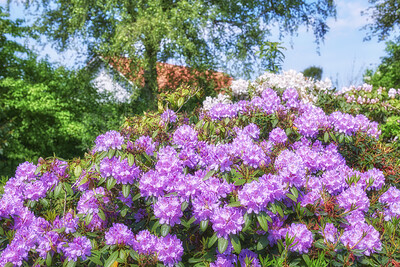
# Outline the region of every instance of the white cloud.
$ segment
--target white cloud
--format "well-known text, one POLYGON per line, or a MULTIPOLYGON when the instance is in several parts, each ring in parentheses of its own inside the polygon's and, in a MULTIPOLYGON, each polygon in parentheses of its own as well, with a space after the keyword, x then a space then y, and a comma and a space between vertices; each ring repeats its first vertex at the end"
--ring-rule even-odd
POLYGON ((332 19, 334 18, 328 20, 328 24, 332 32, 333 31, 339 31, 345 29, 347 30, 352 29, 359 29, 368 23, 368 16, 362 16, 361 13, 362 11, 366 11, 369 6, 367 1, 357 1, 339 0, 336 1, 337 5, 337 19, 332 19))

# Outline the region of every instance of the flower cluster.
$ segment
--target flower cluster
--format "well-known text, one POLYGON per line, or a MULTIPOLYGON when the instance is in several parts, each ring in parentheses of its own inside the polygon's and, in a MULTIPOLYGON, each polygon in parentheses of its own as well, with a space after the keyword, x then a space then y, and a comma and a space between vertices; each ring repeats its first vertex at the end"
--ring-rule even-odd
MULTIPOLYGON (((0 203, 0 216, 4 226, 15 231, 14 237, 0 255, 0 264, 10 263, 21 266, 31 257, 53 255, 57 259, 73 261, 91 262, 92 243, 101 250, 113 253, 116 248, 129 247, 137 252, 131 260, 156 265, 159 260, 165 265, 172 266, 185 259, 183 243, 200 254, 199 244, 207 239, 208 247, 229 245, 225 252, 209 255, 217 258, 210 266, 231 266, 239 263, 243 266, 261 266, 257 253, 263 253, 254 246, 265 246, 265 240, 272 248, 280 240, 295 239, 291 245, 285 244, 294 253, 308 253, 318 237, 328 243, 340 243, 350 249, 360 249, 367 256, 381 249, 380 234, 366 217, 372 214, 379 214, 369 196, 384 188, 385 178, 382 171, 375 168, 359 171, 348 166, 337 143, 329 144, 324 135, 340 135, 355 136, 363 134, 372 137, 379 136, 377 125, 361 115, 353 116, 337 112, 327 115, 322 109, 300 101, 302 93, 294 89, 295 85, 289 78, 280 84, 273 85, 274 76, 265 76, 253 98, 233 103, 222 100, 203 110, 196 125, 186 120, 175 121, 173 112, 168 110, 160 116, 164 123, 175 122, 168 127, 161 127, 157 118, 153 138, 148 137, 149 129, 142 133, 138 130, 125 135, 128 141, 119 132, 111 131, 96 138, 94 153, 69 164, 60 160, 44 161, 36 165, 26 162, 19 166, 15 176, 6 183, 0 203), (42 210, 46 203, 61 213, 53 215, 42 210), (281 94, 270 88, 277 87, 288 88, 281 94), (242 242, 240 253, 236 243, 238 239, 242 242), (201 229, 201 233, 194 233, 192 229, 201 229), (323 229, 312 233, 309 229, 323 229), (243 240, 243 233, 251 241, 243 240), (301 215, 301 224, 296 218, 301 215), (328 223, 324 218, 329 215, 328 223)), ((379 197, 379 202, 383 204, 385 220, 400 216, 399 207, 400 191, 393 187, 379 197)), ((244 84, 237 83, 237 95, 244 90, 244 84)))
POLYGON ((116 131, 109 131, 104 134, 98 136, 95 141, 95 145, 94 152, 102 151, 106 151, 109 149, 121 149, 122 144, 124 143, 124 139, 120 133, 116 131))
POLYGON ((158 237, 153 235, 147 230, 143 230, 138 233, 132 243, 132 247, 141 254, 150 255, 157 255, 158 259, 168 266, 173 266, 181 260, 184 251, 182 246, 182 242, 175 236, 169 234, 164 237, 158 237))
POLYGON ((132 245, 134 240, 134 235, 132 231, 125 225, 120 223, 114 223, 105 234, 105 240, 107 245, 120 245, 118 244, 132 245))
POLYGON ((294 238, 294 240, 292 244, 290 244, 290 251, 296 251, 300 253, 300 254, 304 253, 308 253, 308 251, 311 247, 313 242, 313 236, 311 231, 306 228, 308 227, 303 224, 300 224, 292 223, 289 227, 280 232, 280 233, 284 239, 287 235, 290 238, 294 238))
POLYGON ((384 193, 379 199, 380 202, 385 204, 387 205, 387 209, 385 211, 385 220, 387 221, 393 218, 393 217, 400 218, 400 190, 392 186, 392 187, 388 188, 390 189, 384 193))
POLYGON ((121 160, 120 158, 114 157, 110 159, 107 157, 101 161, 100 166, 100 170, 102 177, 106 178, 109 177, 114 177, 117 181, 118 184, 132 184, 139 175, 141 170, 134 164, 130 166, 127 159, 121 160))

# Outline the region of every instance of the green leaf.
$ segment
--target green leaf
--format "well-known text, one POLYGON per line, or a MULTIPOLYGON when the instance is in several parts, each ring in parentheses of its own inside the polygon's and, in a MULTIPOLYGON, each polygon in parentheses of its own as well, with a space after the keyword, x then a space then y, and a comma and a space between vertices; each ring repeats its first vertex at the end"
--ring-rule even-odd
POLYGON ((181 210, 184 211, 188 208, 189 204, 185 201, 183 202, 182 202, 181 206, 181 210))
POLYGON ((210 177, 214 175, 216 171, 214 170, 210 170, 205 176, 202 180, 205 181, 209 179, 210 177))
POLYGON ((140 192, 136 194, 132 199, 132 201, 134 201, 138 200, 141 196, 140 192))
POLYGON ((72 189, 70 184, 68 183, 63 183, 64 189, 66 190, 67 194, 72 196, 73 194, 74 196, 74 193, 72 189))
POLYGON ((65 231, 66 227, 63 227, 59 229, 53 229, 52 231, 59 233, 63 233, 65 231))
POLYGON ((159 132, 159 129, 157 129, 157 130, 153 132, 152 137, 152 139, 155 139, 159 132))
POLYGON ((54 190, 54 197, 57 198, 61 197, 62 190, 63 186, 63 183, 59 183, 54 190))
POLYGON ((304 261, 305 261, 305 262, 307 266, 311 265, 311 261, 308 255, 307 254, 303 254, 302 256, 304 261))
POLYGON ((194 222, 196 221, 196 217, 194 215, 188 222, 189 226, 194 222))
POLYGON ((104 267, 108 267, 112 266, 114 262, 115 262, 119 255, 119 251, 116 251, 112 253, 109 257, 104 264, 104 267))
POLYGON ((163 224, 161 227, 161 235, 164 237, 170 232, 171 226, 167 224, 163 224))
POLYGON ((85 220, 85 224, 86 226, 89 225, 93 218, 93 213, 90 213, 86 215, 85 220))
POLYGON ((117 181, 115 181, 117 180, 111 177, 110 176, 107 180, 106 184, 106 188, 109 190, 111 190, 115 185, 117 181))
POLYGON ((280 207, 282 206, 277 205, 276 204, 276 209, 279 214, 283 219, 284 215, 282 208, 280 207))
POLYGON ((240 201, 234 201, 236 202, 232 202, 227 206, 232 207, 240 207, 241 206, 240 201))
POLYGON ((129 166, 133 166, 135 161, 134 155, 129 153, 128 156, 128 162, 129 166))
POLYGON ((325 132, 324 135, 324 141, 326 144, 329 140, 329 136, 328 132, 325 132))
POLYGON ((128 198, 128 197, 130 193, 130 188, 131 188, 129 184, 123 184, 122 187, 122 192, 124 197, 127 198, 128 198))
POLYGON ((218 249, 221 254, 224 253, 228 246, 229 242, 228 240, 222 237, 218 239, 218 249))
POLYGON ((99 257, 89 257, 89 260, 97 265, 102 266, 103 264, 99 257))
POLYGON ((115 154, 115 150, 114 149, 110 149, 107 154, 107 156, 110 160, 115 154))
POLYGON ((245 213, 244 218, 245 224, 242 230, 242 232, 245 232, 250 226, 252 222, 251 217, 252 216, 247 213, 245 213))
POLYGON ((239 179, 241 180, 237 180, 234 184, 235 186, 239 186, 245 184, 246 182, 246 180, 244 179, 239 179))
POLYGON ((76 261, 69 261, 67 265, 67 267, 75 267, 77 263, 76 261))
POLYGON ((265 212, 259 212, 261 213, 257 214, 257 219, 260 225, 265 232, 268 232, 268 223, 267 221, 265 212))
POLYGON ((75 177, 79 177, 80 176, 82 171, 82 167, 79 165, 75 167, 74 172, 75 177))
POLYGON ((289 193, 287 193, 286 196, 295 202, 297 202, 297 198, 293 195, 289 193))
POLYGON ((50 252, 47 252, 46 260, 46 264, 47 266, 51 266, 52 264, 52 256, 50 252))
POLYGON ((236 253, 239 254, 241 251, 241 245, 239 237, 236 235, 230 235, 230 239, 233 247, 236 253))
POLYGON ((266 248, 268 246, 269 242, 268 238, 265 234, 264 236, 261 236, 257 244, 257 250, 262 250, 266 248))
POLYGON ((183 106, 184 102, 184 98, 180 97, 177 102, 177 104, 178 108, 182 106, 183 106))
POLYGON ((216 234, 215 232, 212 237, 210 239, 208 244, 208 248, 211 248, 215 243, 218 239, 217 235, 216 234))
POLYGON ((209 221, 208 220, 204 220, 200 222, 200 230, 203 232, 205 232, 208 226, 209 221))
POLYGON ((100 208, 98 212, 98 216, 104 221, 106 220, 106 218, 103 210, 100 208))

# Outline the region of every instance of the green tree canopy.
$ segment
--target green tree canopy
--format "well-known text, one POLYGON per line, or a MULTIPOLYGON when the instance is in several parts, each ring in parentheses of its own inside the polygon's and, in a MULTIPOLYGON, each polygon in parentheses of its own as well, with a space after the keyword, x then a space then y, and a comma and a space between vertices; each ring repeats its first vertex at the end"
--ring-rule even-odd
POLYGON ((36 161, 39 156, 47 157, 55 155, 67 158, 83 155, 93 144, 93 140, 97 135, 110 129, 118 129, 122 123, 125 109, 123 104, 114 104, 101 101, 102 97, 90 83, 90 73, 84 70, 80 71, 73 71, 60 67, 56 68, 45 59, 39 60, 37 55, 16 41, 15 37, 22 37, 26 34, 27 28, 23 26, 23 22, 10 20, 8 16, 0 6, 0 177, 4 175, 11 175, 18 164, 26 160, 36 161))
POLYGON ((386 43, 385 50, 387 54, 381 58, 381 62, 375 71, 371 70, 367 70, 364 76, 365 81, 377 87, 386 87, 387 89, 392 88, 400 88, 400 43, 392 42, 394 41, 390 41, 386 43))
MULTIPOLYGON (((142 0, 135 1, 127 0, 103 0, 99 1, 85 0, 34 0, 26 5, 37 4, 42 12, 35 24, 38 32, 45 34, 56 43, 59 49, 66 49, 78 38, 88 47, 90 52, 113 56, 127 56, 133 59, 133 66, 144 68, 145 87, 146 96, 152 100, 157 78, 156 61, 164 62, 172 58, 181 60, 188 66, 200 69, 227 69, 228 65, 222 62, 230 62, 228 67, 245 74, 250 72, 258 55, 273 55, 264 50, 274 47, 270 39, 272 27, 278 26, 281 36, 295 33, 300 25, 305 25, 314 32, 317 44, 328 30, 326 19, 331 16, 335 16, 335 8, 333 0, 304 1, 296 0, 263 1, 257 0, 224 1, 218 0, 142 0)), ((261 67, 266 68, 275 59, 263 56, 260 63, 261 67)))
POLYGON ((307 68, 303 71, 304 76, 312 78, 317 80, 321 80, 323 71, 324 70, 320 67, 315 66, 311 66, 307 68))

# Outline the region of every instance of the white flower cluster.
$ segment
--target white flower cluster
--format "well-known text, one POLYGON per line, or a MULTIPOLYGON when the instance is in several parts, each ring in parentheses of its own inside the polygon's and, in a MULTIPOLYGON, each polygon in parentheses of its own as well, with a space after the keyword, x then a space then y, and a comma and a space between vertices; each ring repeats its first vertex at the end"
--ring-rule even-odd
POLYGON ((396 89, 392 88, 388 91, 388 96, 393 99, 394 97, 395 99, 397 92, 400 96, 400 90, 399 88, 396 92, 396 89))
POLYGON ((214 106, 219 103, 228 104, 232 103, 229 96, 219 93, 217 97, 213 98, 214 97, 207 96, 204 102, 203 103, 203 109, 205 110, 209 110, 214 106))
MULTIPOLYGON (((319 91, 326 91, 332 87, 332 82, 327 77, 325 80, 321 81, 306 77, 301 73, 294 70, 290 70, 280 74, 268 73, 262 74, 255 82, 251 82, 241 79, 233 81, 231 87, 230 86, 232 97, 247 98, 250 90, 255 90, 256 93, 260 93, 267 88, 277 89, 281 89, 285 90, 289 88, 294 88, 299 91, 299 95, 305 103, 311 102, 315 102, 317 99, 319 91)), ((216 103, 230 103, 231 99, 226 95, 220 95, 216 98, 207 97, 203 104, 203 108, 206 110, 210 110, 216 103)))
POLYGON ((294 70, 289 70, 281 74, 267 73, 264 74, 258 78, 259 84, 256 88, 257 91, 261 91, 266 88, 281 89, 285 90, 289 88, 293 88, 297 89, 301 98, 306 102, 314 102, 317 98, 317 94, 321 91, 325 91, 331 88, 332 84, 331 80, 327 78, 322 81, 306 77, 301 73, 294 70))
POLYGON ((249 82, 245 80, 241 79, 237 80, 232 81, 231 87, 232 95, 237 97, 244 96, 248 96, 248 92, 249 82))
POLYGON ((129 102, 132 93, 130 92, 116 80, 111 72, 103 66, 99 70, 96 76, 96 78, 92 80, 92 83, 95 88, 97 88, 98 92, 105 95, 105 99, 99 101, 114 101, 118 103, 124 103, 129 102))

